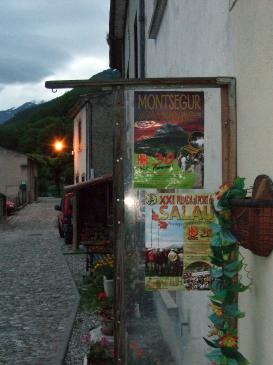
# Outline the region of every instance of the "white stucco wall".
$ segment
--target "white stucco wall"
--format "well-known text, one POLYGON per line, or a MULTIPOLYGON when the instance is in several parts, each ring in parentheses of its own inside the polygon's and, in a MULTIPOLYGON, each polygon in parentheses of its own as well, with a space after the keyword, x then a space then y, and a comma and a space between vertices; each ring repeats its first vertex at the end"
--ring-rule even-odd
MULTIPOLYGON (((154 1, 145 1, 146 54, 145 58, 146 68, 146 77, 176 77, 181 76, 185 77, 210 76, 230 76, 233 70, 232 59, 229 52, 231 44, 231 32, 229 12, 227 11, 229 6, 229 0, 172 0, 168 2, 158 35, 156 39, 149 39, 148 34, 154 6, 154 1)), ((136 14, 139 15, 138 0, 131 0, 128 7, 127 22, 125 29, 125 76, 129 64, 129 77, 134 78, 134 22, 136 14)))
MULTIPOLYGON (((237 110, 238 132, 238 175, 247 177, 247 186, 251 186, 256 176, 260 174, 266 174, 273 178, 273 165, 271 161, 273 154, 272 136, 273 132, 273 123, 272 119, 273 111, 273 0, 239 0, 231 13, 234 48, 234 62, 235 66, 234 73, 237 79, 237 110)), ((255 256, 247 250, 242 249, 243 254, 247 260, 253 279, 253 286, 251 291, 240 295, 240 306, 246 313, 246 319, 240 320, 240 343, 241 349, 249 358, 251 365, 273 365, 272 341, 273 335, 273 292, 272 288, 273 268, 273 253, 267 258, 255 256)))
MULTIPOLYGON (((157 38, 146 40, 146 77, 157 77, 220 76, 230 76, 232 72, 231 58, 229 57, 230 41, 230 20, 228 10, 227 12, 229 0, 172 0, 168 2, 162 21, 157 38)), ((148 32, 153 11, 153 1, 146 1, 146 33, 148 39, 148 32)))
MULTIPOLYGON (((229 0, 169 0, 160 28, 157 39, 147 39, 154 2, 147 0, 145 9, 146 15, 146 77, 178 77, 235 76, 237 80, 238 166, 238 175, 246 177, 246 186, 252 186, 256 175, 266 174, 273 178, 273 165, 270 160, 273 155, 273 146, 272 142, 273 126, 273 0, 238 0, 233 9, 229 11, 229 0)), ((273 290, 271 290, 273 274, 273 254, 266 259, 254 255, 247 250, 242 249, 253 278, 253 288, 240 296, 240 308, 246 312, 246 318, 239 321, 240 348, 253 365, 273 365, 272 341, 273 335, 273 290)), ((128 9, 129 19, 126 30, 125 71, 129 59, 130 69, 130 77, 134 77, 133 68, 133 24, 138 1, 130 0, 128 9)))
POLYGON ((76 177, 78 174, 79 178, 79 182, 81 182, 83 173, 86 179, 86 122, 86 109, 85 105, 75 117, 74 120, 74 131, 73 140, 74 162, 74 181, 76 184, 76 177), (80 120, 81 122, 81 145, 79 145, 78 124, 80 120))

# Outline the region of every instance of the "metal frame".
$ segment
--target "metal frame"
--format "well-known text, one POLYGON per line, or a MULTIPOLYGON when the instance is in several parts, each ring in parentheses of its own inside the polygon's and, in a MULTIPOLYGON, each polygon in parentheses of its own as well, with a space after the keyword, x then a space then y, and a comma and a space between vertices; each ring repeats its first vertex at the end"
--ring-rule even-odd
POLYGON ((45 81, 45 87, 53 90, 56 89, 82 87, 91 87, 95 89, 110 90, 125 88, 128 87, 151 86, 169 86, 192 87, 197 88, 202 87, 221 88, 222 116, 222 136, 223 176, 223 181, 227 182, 231 182, 237 174, 237 164, 236 117, 236 79, 232 77, 205 77, 203 78, 197 77, 191 78, 156 78, 134 79, 122 79, 106 81, 78 80, 71 80, 49 81, 45 81))
POLYGON ((189 87, 194 88, 217 88, 221 89, 221 113, 222 135, 222 178, 223 182, 232 182, 237 173, 237 153, 236 130, 236 79, 229 77, 211 77, 207 78, 161 78, 136 80, 132 79, 126 80, 100 81, 83 80, 51 81, 46 82, 46 87, 52 89, 63 88, 86 87, 90 87, 109 90, 113 89, 114 93, 115 115, 115 127, 114 164, 114 179, 113 183, 114 193, 114 223, 115 245, 114 244, 116 274, 115 287, 115 315, 116 319, 115 326, 116 364, 127 364, 127 355, 126 346, 127 340, 125 316, 125 274, 124 269, 125 233, 126 229, 124 209, 124 174, 126 142, 124 137, 125 135, 124 90, 142 86, 155 86, 173 88, 178 85, 181 89, 189 87))

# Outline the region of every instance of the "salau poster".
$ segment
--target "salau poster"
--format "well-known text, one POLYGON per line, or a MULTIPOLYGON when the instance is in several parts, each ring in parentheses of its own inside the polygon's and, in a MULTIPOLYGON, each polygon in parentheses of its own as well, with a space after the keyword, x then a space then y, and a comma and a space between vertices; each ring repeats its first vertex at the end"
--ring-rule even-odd
POLYGON ((183 194, 161 193, 146 193, 145 216, 145 286, 146 290, 201 290, 208 289, 210 280, 210 261, 211 225, 214 219, 214 215, 211 205, 211 196, 208 194, 183 194))
POLYGON ((170 91, 143 91, 141 92, 135 92, 134 109, 134 188, 155 188, 159 189, 170 188, 202 188, 204 180, 204 92, 170 91))

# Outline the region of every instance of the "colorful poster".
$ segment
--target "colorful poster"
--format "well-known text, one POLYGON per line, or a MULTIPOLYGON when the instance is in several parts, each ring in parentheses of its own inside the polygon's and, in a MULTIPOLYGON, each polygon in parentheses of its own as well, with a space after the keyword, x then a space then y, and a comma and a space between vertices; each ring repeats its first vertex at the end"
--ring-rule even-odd
POLYGON ((135 92, 134 107, 135 105, 134 120, 134 188, 154 188, 158 189, 173 188, 202 188, 204 179, 204 92, 170 91, 144 91, 142 92, 135 92))
POLYGON ((147 193, 145 201, 145 290, 199 290, 208 289, 210 278, 209 272, 210 268, 210 262, 209 258, 210 254, 211 224, 214 219, 214 215, 211 205, 211 195, 207 194, 186 194, 164 193, 147 193))
MULTIPOLYGON (((210 221, 210 217, 209 220, 204 222, 192 220, 191 222, 185 222, 184 225, 183 239, 184 247, 184 262, 183 279, 184 285, 187 290, 206 290, 209 288, 210 280, 210 266, 211 266, 209 257, 211 254, 210 247, 212 235, 212 231, 209 223, 210 221)), ((213 219, 212 215, 211 219, 213 219)))

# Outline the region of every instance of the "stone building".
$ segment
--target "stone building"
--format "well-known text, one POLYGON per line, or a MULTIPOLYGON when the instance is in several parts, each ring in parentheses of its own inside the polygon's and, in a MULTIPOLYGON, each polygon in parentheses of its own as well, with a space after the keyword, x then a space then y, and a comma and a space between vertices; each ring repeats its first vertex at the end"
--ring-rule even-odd
POLYGON ((70 109, 69 116, 74 119, 74 132, 73 143, 74 165, 74 183, 84 182, 107 174, 112 174, 113 166, 113 137, 114 125, 112 92, 104 92, 82 96, 79 101, 70 109))
POLYGON ((35 161, 30 157, 26 155, 0 147, 0 193, 4 194, 10 199, 14 201, 19 205, 32 202, 36 200, 38 196, 37 185, 37 166, 35 161))

